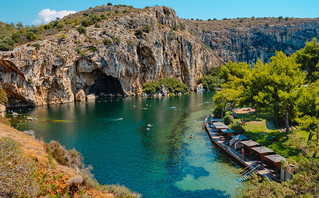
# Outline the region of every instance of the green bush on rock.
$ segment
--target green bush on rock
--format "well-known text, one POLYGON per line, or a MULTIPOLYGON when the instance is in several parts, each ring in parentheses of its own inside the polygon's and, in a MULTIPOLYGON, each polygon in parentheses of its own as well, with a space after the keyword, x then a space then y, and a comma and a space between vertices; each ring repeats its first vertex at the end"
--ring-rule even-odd
POLYGON ((168 92, 169 93, 173 93, 175 94, 180 93, 184 94, 189 92, 189 90, 188 86, 176 79, 172 78, 163 78, 165 79, 161 79, 154 82, 148 82, 143 84, 143 92, 149 94, 153 94, 162 92, 162 85, 167 88, 168 92))

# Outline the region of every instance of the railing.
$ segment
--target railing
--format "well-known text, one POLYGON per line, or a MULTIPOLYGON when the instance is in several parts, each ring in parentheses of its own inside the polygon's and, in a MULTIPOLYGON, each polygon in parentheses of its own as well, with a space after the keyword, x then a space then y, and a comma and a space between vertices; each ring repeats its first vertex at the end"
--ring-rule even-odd
POLYGON ((245 171, 245 172, 241 174, 242 175, 236 178, 236 179, 241 182, 248 180, 251 178, 252 178, 253 174, 254 173, 256 172, 260 165, 257 166, 250 170, 249 169, 245 171))

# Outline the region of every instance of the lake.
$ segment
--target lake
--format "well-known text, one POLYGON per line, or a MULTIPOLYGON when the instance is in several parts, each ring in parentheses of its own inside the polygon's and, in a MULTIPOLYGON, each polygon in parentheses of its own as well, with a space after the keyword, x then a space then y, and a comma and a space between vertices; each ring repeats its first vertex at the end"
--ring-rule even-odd
POLYGON ((241 170, 239 165, 213 146, 207 134, 202 129, 202 123, 205 116, 210 113, 214 105, 212 101, 213 93, 195 94, 165 98, 148 99, 144 98, 128 98, 120 99, 112 98, 85 103, 77 103, 37 107, 33 108, 14 109, 14 111, 30 116, 37 117, 37 121, 19 123, 18 130, 35 130, 37 138, 43 139, 46 143, 55 140, 68 149, 74 148, 83 155, 85 164, 94 166, 92 172, 97 180, 102 184, 118 184, 123 185, 136 192, 141 193, 145 198, 170 197, 168 198, 187 197, 233 197, 240 196, 251 184, 247 182, 242 183, 235 180, 241 170), (197 137, 190 139, 190 135, 197 137))

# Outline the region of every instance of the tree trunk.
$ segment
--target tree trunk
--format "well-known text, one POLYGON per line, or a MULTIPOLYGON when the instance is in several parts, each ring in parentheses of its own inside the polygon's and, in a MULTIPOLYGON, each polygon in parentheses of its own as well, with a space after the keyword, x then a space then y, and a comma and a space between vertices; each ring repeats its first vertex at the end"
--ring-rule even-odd
POLYGON ((310 132, 308 137, 308 141, 307 142, 311 141, 313 136, 312 132, 310 132))
MULTIPOLYGON (((316 141, 316 146, 318 149, 319 141, 319 130, 317 130, 316 133, 317 140, 316 141)), ((315 151, 313 155, 313 158, 316 158, 317 153, 315 148, 315 151)))
POLYGON ((286 132, 286 136, 288 140, 288 135, 290 134, 289 121, 288 109, 286 109, 285 112, 285 120, 286 132))

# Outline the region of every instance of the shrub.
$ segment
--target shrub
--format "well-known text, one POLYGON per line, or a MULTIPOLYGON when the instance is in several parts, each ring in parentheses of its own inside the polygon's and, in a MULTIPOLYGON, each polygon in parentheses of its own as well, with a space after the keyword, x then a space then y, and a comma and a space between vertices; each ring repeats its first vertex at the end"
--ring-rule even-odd
POLYGON ((67 166, 73 168, 83 168, 84 166, 81 155, 75 150, 67 150, 62 147, 59 143, 55 141, 51 141, 50 143, 46 145, 46 149, 48 153, 52 153, 52 155, 54 158, 59 164, 67 166))
POLYGON ((35 34, 34 33, 31 37, 31 41, 35 41, 38 40, 38 36, 35 34))
POLYGON ((239 133, 244 133, 245 131, 243 127, 241 126, 243 125, 237 124, 232 124, 230 127, 231 129, 239 133))
POLYGON ((40 191, 39 185, 37 183, 36 178, 36 174, 37 168, 34 163, 31 163, 28 159, 23 156, 23 152, 21 151, 17 142, 10 138, 2 138, 0 141, 0 171, 1 175, 0 180, 0 197, 36 197, 40 191))
POLYGON ((112 41, 110 39, 106 38, 103 40, 104 45, 106 45, 108 47, 112 45, 112 41))
POLYGON ((176 79, 172 78, 165 78, 156 81, 152 83, 144 83, 143 86, 143 92, 150 94, 153 94, 157 92, 161 92, 162 91, 161 89, 162 85, 165 87, 167 87, 169 93, 182 93, 184 94, 188 92, 189 90, 188 86, 176 79))
POLYGON ((7 36, 6 36, 1 39, 0 37, 0 50, 6 51, 11 50, 14 48, 15 42, 11 37, 7 36))
POLYGON ((92 46, 90 46, 89 49, 90 50, 93 52, 99 51, 98 50, 96 47, 92 46))
POLYGON ((108 4, 107 2, 107 6, 112 6, 112 3, 109 2, 108 4))
POLYGON ((142 30, 143 29, 137 29, 135 32, 135 36, 138 38, 142 38, 144 34, 142 30))
POLYGON ((51 29, 53 27, 49 24, 45 24, 47 25, 44 25, 44 29, 47 30, 51 29))
POLYGON ((103 20, 107 19, 105 18, 107 17, 103 14, 99 17, 103 20))
POLYGON ((95 23, 93 21, 91 18, 86 18, 82 20, 81 25, 85 27, 87 27, 95 23))
POLYGON ((40 44, 39 43, 35 43, 31 45, 37 49, 35 50, 39 50, 40 48, 40 44))
POLYGON ((70 19, 66 19, 65 22, 65 24, 72 24, 74 22, 70 19))
POLYGON ((56 27, 59 29, 60 29, 64 28, 65 24, 65 22, 64 21, 60 21, 57 25, 56 27))
POLYGON ((7 94, 0 86, 0 104, 4 104, 8 101, 7 94))
POLYGON ((185 30, 186 28, 185 24, 183 23, 179 23, 179 26, 181 30, 185 30))
POLYGON ((223 107, 221 106, 216 106, 214 110, 213 109, 213 114, 215 118, 219 118, 220 119, 222 115, 223 109, 223 107))
POLYGON ((143 86, 143 92, 149 94, 155 94, 157 89, 156 90, 156 85, 154 83, 148 82, 149 83, 144 83, 143 86))
POLYGON ((224 124, 227 125, 233 124, 234 120, 232 116, 230 115, 226 115, 224 118, 224 124))
POLYGON ((11 37, 15 42, 16 43, 22 43, 23 42, 21 36, 19 32, 15 32, 17 33, 13 33, 11 36, 11 37))
POLYGON ((77 29, 77 31, 81 34, 86 34, 86 28, 82 26, 79 26, 77 29))
POLYGON ((60 34, 59 37, 61 40, 64 40, 68 37, 64 34, 60 34))

